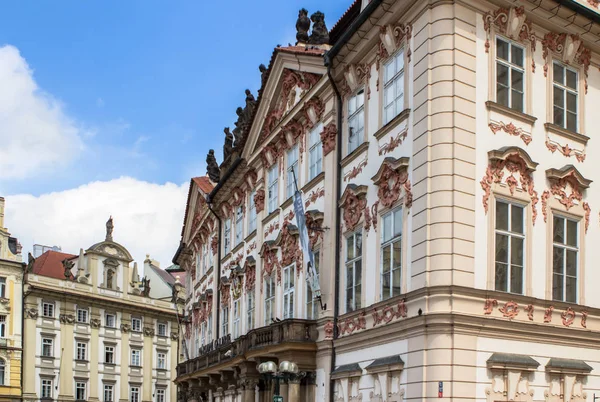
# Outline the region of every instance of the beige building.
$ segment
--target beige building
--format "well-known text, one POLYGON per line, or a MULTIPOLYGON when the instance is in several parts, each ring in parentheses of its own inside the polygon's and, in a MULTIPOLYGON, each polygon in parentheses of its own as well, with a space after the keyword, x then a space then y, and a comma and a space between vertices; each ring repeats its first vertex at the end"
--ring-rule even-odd
POLYGON ((172 384, 179 359, 179 328, 177 314, 178 291, 183 287, 175 277, 171 285, 141 277, 137 265, 126 248, 112 239, 113 223, 111 218, 107 223, 106 239, 74 255, 49 250, 28 264, 25 282, 24 321, 24 366, 23 399, 29 401, 42 399, 99 401, 108 402, 175 402, 177 388, 172 384), (149 297, 153 286, 162 294, 168 289, 172 297, 159 299, 149 297))
POLYGON ((5 200, 0 196, 0 402, 21 400, 21 393, 22 327, 22 294, 24 266, 22 262, 21 251, 21 246, 16 238, 12 237, 4 225, 5 200))
POLYGON ((594 137, 596 96, 600 96, 600 2, 589 0, 427 0, 357 0, 346 11, 324 40, 322 15, 299 12, 298 45, 275 48, 269 67, 263 68, 258 100, 249 95, 232 135, 227 129, 223 163, 217 167, 212 154, 207 158, 209 177, 192 179, 181 245, 175 259, 188 273, 185 329, 189 360, 178 367, 177 383, 182 387, 181 401, 269 401, 274 392, 273 382, 256 372, 258 362, 294 360, 301 372, 283 382, 280 391, 286 401, 400 401, 404 400, 505 401, 590 401, 600 394, 600 293, 595 292, 600 276, 594 267, 600 252, 594 246, 600 239, 598 176, 600 165, 593 156, 600 146, 594 137), (312 252, 318 266, 323 310, 308 285, 306 260, 300 248, 299 223, 293 206, 294 174, 300 189, 312 252))

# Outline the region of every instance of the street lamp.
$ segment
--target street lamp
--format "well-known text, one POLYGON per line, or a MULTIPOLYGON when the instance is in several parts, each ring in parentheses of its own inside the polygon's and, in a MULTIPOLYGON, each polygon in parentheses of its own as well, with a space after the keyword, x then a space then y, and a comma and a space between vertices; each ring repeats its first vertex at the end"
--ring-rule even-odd
POLYGON ((296 363, 288 361, 282 361, 278 367, 276 363, 272 361, 269 361, 258 364, 257 371, 267 379, 274 379, 275 381, 273 402, 283 402, 283 397, 280 396, 280 380, 290 379, 291 378, 298 374, 298 367, 296 363))

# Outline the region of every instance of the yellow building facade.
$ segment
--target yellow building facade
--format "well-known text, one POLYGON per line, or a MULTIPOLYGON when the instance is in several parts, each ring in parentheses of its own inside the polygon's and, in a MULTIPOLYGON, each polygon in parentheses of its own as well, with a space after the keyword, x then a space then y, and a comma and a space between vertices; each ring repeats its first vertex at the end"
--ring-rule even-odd
POLYGON ((21 253, 21 247, 16 238, 12 237, 4 225, 4 212, 5 202, 4 198, 0 197, 0 402, 21 400, 21 367, 22 345, 22 311, 21 307, 22 295, 22 283, 23 267, 21 253))

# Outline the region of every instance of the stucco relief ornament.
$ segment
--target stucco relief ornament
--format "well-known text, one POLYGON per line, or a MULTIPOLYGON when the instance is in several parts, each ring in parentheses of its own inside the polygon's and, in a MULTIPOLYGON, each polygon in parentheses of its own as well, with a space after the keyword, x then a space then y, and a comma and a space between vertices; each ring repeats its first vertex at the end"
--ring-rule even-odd
POLYGON ((75 321, 75 316, 71 314, 60 314, 59 319, 61 323, 66 324, 73 324, 75 321))
MULTIPOLYGON (((281 264, 277 258, 277 253, 276 249, 270 247, 269 243, 264 241, 260 254, 263 259, 263 269, 262 273, 263 279, 269 277, 273 274, 273 271, 276 271, 277 279, 277 284, 281 283, 281 264)), ((261 281, 261 293, 263 288, 263 281, 261 281)))
POLYGON ((145 327, 144 326, 143 331, 144 336, 150 337, 154 337, 155 333, 155 332, 154 328, 150 327, 145 327))
POLYGON ((257 214, 258 213, 263 211, 264 210, 265 198, 265 193, 264 189, 260 188, 262 189, 257 190, 254 196, 254 201, 257 214))
POLYGON ((582 205, 585 212, 584 218, 585 222, 585 233, 587 234, 589 228, 590 220, 591 209, 588 203, 584 201, 582 205))
POLYGON ((338 323, 338 330, 340 335, 351 334, 356 331, 366 329, 366 315, 363 310, 357 317, 352 318, 348 318, 338 323))
POLYGON ((367 99, 370 99, 371 90, 370 87, 369 82, 371 75, 371 66, 366 63, 364 64, 351 64, 347 66, 344 72, 344 77, 345 79, 342 83, 342 91, 343 96, 347 96, 354 92, 362 86, 367 87, 367 99))
POLYGON ((317 200, 325 195, 325 191, 324 187, 319 189, 315 190, 312 191, 307 198, 305 202, 305 207, 307 208, 309 207, 311 203, 315 203, 317 200))
POLYGON ((372 313, 373 321, 373 328, 381 323, 389 324, 393 319, 407 318, 407 309, 404 300, 401 300, 394 310, 394 306, 386 306, 382 309, 382 313, 380 315, 377 308, 374 308, 372 313))
POLYGON ((561 58, 564 63, 569 64, 577 63, 583 66, 585 81, 585 92, 587 95, 588 87, 588 76, 589 66, 591 62, 591 53, 590 49, 585 48, 579 35, 575 34, 549 32, 544 35, 542 42, 543 56, 545 61, 544 68, 544 76, 547 77, 548 67, 548 60, 551 52, 561 58))
POLYGON ((582 314, 581 319, 581 325, 583 328, 587 328, 587 322, 588 312, 586 311, 582 311, 581 314, 582 314))
POLYGON ((228 283, 226 284, 222 282, 220 291, 221 293, 221 302, 222 306, 229 306, 231 298, 230 289, 230 284, 228 283))
POLYGON ((37 309, 33 308, 28 308, 30 309, 25 309, 25 318, 32 319, 37 319, 39 315, 39 313, 37 309))
POLYGON ((303 111, 304 116, 306 120, 306 128, 310 130, 313 128, 315 124, 321 120, 325 109, 323 104, 319 97, 313 97, 304 104, 303 111))
POLYGON ((325 339, 333 339, 334 331, 334 325, 332 320, 326 322, 324 327, 325 339))
POLYGON ((366 157, 365 159, 361 161, 358 165, 354 166, 344 177, 343 181, 349 181, 357 177, 363 170, 363 168, 367 166, 368 160, 366 157))
POLYGON ((90 326, 93 328, 100 328, 101 324, 101 323, 100 319, 94 318, 93 317, 90 321, 90 326))
POLYGON ((497 122, 490 122, 488 126, 489 126, 493 133, 495 134, 499 131, 503 131, 510 135, 519 137, 526 145, 530 144, 532 140, 532 136, 526 132, 522 129, 517 127, 511 122, 507 124, 501 122, 495 123, 497 122))
POLYGON ((171 340, 178 340, 179 338, 179 333, 177 332, 171 332, 170 336, 171 338, 171 340))
POLYGON ((246 267, 245 274, 245 282, 244 287, 245 291, 249 292, 253 291, 255 287, 256 277, 256 266, 254 265, 249 265, 246 267))
POLYGON ((490 315, 492 312, 494 307, 498 305, 498 301, 495 299, 486 299, 484 305, 484 314, 486 315, 490 315))
POLYGON ((210 244, 211 250, 213 254, 216 254, 218 250, 218 240, 216 236, 213 236, 210 244))
POLYGON ((346 230, 350 230, 354 229, 361 219, 367 203, 365 196, 367 191, 366 186, 357 186, 353 184, 349 184, 344 192, 340 201, 340 206, 343 210, 343 214, 342 214, 346 230))
POLYGON ((332 122, 324 126, 320 134, 323 150, 323 156, 327 155, 335 149, 336 145, 337 132, 337 128, 334 122, 332 122))
POLYGON ((519 312, 518 304, 514 301, 510 301, 505 303, 505 305, 498 310, 503 314, 504 317, 511 319, 517 316, 519 312))
POLYGON ((552 315, 554 308, 552 305, 545 310, 544 317, 544 323, 550 323, 552 320, 552 315))
POLYGON ((563 325, 568 327, 572 325, 575 319, 576 314, 575 314, 574 310, 570 307, 568 307, 561 315, 563 325))
POLYGON ((395 137, 391 137, 389 143, 385 143, 379 148, 378 153, 380 156, 391 152, 401 145, 406 138, 408 133, 407 130, 404 130, 395 137))
POLYGON ((305 223, 308 230, 309 240, 311 248, 314 248, 318 241, 322 239, 323 231, 321 225, 323 218, 323 214, 318 211, 311 210, 305 213, 305 223))
POLYGON ((378 193, 379 201, 383 207, 388 208, 392 207, 400 198, 401 190, 404 189, 405 195, 405 206, 409 209, 412 205, 412 196, 411 185, 408 176, 408 158, 404 158, 396 159, 388 157, 383 162, 378 172, 372 179, 375 185, 379 186, 378 193))
POLYGON ((121 332, 126 333, 127 333, 131 331, 131 325, 129 324, 121 324, 120 329, 121 332))
MULTIPOLYGON (((412 26, 410 25, 399 24, 392 26, 393 25, 380 26, 380 41, 376 56, 376 69, 379 70, 382 61, 386 59, 397 51, 405 40, 405 50, 407 59, 410 63, 411 56, 410 41, 412 33, 412 26)), ((377 84, 377 88, 379 91, 379 87, 377 84)))
POLYGON ((585 179, 577 169, 573 165, 568 165, 560 169, 548 169, 546 172, 546 176, 551 183, 551 187, 550 191, 567 210, 580 203, 583 199, 583 190, 587 189, 591 183, 591 180, 585 179), (570 195, 566 192, 570 190, 570 195))
POLYGON ((528 319, 531 321, 535 320, 534 319, 534 308, 533 304, 529 304, 528 306, 524 308, 524 311, 527 312, 528 319))

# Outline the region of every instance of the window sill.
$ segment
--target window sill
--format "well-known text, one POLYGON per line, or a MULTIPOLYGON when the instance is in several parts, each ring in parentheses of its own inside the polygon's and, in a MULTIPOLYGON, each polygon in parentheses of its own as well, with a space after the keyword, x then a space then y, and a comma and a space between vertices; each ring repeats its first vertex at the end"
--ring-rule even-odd
POLYGON ((566 129, 554 124, 550 123, 545 123, 544 126, 546 130, 552 133, 566 137, 566 138, 586 145, 590 137, 584 135, 570 130, 566 129))
POLYGON ((213 270, 214 270, 214 266, 211 266, 207 271, 205 274, 206 278, 207 277, 211 274, 212 274, 213 270))
POLYGON ((248 243, 250 241, 256 236, 257 231, 255 228, 244 240, 244 242, 248 243))
POLYGON ((320 173, 307 183, 306 182, 305 186, 300 190, 305 194, 315 187, 316 185, 324 179, 325 173, 323 170, 321 173, 320 173))
POLYGON ((157 335, 158 338, 164 338, 162 339, 168 338, 168 335, 157 335))
POLYGON ((131 365, 130 363, 129 367, 132 368, 140 369, 143 367, 140 365, 131 365))
POLYGON ((156 368, 156 371, 159 372, 166 372, 169 370, 165 368, 156 368))
POLYGON ((235 246, 232 250, 231 253, 232 255, 235 254, 241 250, 244 246, 244 242, 243 241, 239 241, 241 242, 235 246))
POLYGON ((292 205, 294 198, 294 196, 289 196, 291 197, 287 198, 281 206, 281 209, 285 209, 292 205))
POLYGON ((54 356, 40 356, 41 359, 52 360, 56 359, 55 358, 54 356))
POLYGON ((493 111, 504 114, 519 120, 526 123, 533 125, 537 119, 537 117, 532 116, 522 112, 515 110, 492 101, 488 101, 485 103, 488 111, 493 111))
POLYGON ((104 362, 104 365, 107 366, 113 367, 117 365, 114 363, 104 362))
POLYGON ((361 156, 363 152, 367 150, 369 146, 369 142, 364 142, 360 145, 353 151, 343 159, 342 159, 341 163, 341 167, 344 168, 360 156, 361 156))
POLYGON ((410 114, 411 110, 412 109, 406 108, 400 114, 395 117, 389 122, 380 128, 373 136, 378 140, 380 140, 394 128, 399 124, 407 119, 410 114))
POLYGON ((278 207, 277 209, 266 216, 262 221, 263 226, 275 217, 280 215, 280 210, 278 207))
POLYGON ((79 359, 75 359, 74 358, 75 362, 80 363, 89 363, 89 361, 87 360, 79 359))

